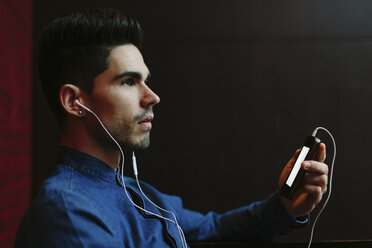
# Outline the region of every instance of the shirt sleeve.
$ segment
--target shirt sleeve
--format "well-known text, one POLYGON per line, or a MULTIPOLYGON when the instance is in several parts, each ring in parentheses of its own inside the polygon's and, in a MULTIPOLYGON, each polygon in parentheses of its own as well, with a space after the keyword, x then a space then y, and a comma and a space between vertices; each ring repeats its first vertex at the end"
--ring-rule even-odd
POLYGON ((105 223, 104 217, 97 217, 102 215, 98 214, 92 201, 81 196, 78 196, 72 193, 56 193, 45 199, 39 199, 30 206, 23 219, 18 230, 15 243, 15 248, 22 247, 53 247, 57 248, 74 247, 102 247, 103 243, 106 247, 120 247, 120 243, 116 238, 113 231, 105 223))
POLYGON ((280 200, 280 193, 276 192, 263 201, 255 202, 247 206, 232 210, 222 214, 218 214, 214 212, 210 212, 204 215, 194 211, 183 209, 181 214, 182 216, 180 223, 188 241, 248 241, 252 242, 265 241, 270 241, 278 235, 285 234, 296 228, 306 225, 308 221, 308 216, 301 219, 294 219, 288 215, 280 200))

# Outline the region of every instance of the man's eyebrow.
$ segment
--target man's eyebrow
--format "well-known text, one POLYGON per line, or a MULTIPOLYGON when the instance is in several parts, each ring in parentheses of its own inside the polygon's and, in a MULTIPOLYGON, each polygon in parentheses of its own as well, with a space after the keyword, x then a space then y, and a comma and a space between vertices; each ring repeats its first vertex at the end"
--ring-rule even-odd
MULTIPOLYGON (((116 76, 115 75, 114 81, 118 80, 125 77, 131 77, 137 79, 143 79, 143 74, 139 72, 133 71, 126 71, 122 73, 116 76)), ((147 78, 144 80, 148 80, 151 76, 151 74, 149 71, 147 78)))

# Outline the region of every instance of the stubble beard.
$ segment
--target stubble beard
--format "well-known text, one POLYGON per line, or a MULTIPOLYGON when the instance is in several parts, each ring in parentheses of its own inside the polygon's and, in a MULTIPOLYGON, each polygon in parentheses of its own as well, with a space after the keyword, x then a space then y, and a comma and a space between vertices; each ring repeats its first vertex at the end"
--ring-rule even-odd
MULTIPOLYGON (((139 150, 148 148, 150 144, 150 130, 145 131, 145 133, 141 134, 136 134, 135 131, 137 120, 143 118, 144 114, 135 117, 133 122, 129 124, 122 121, 114 124, 108 129, 110 133, 113 137, 124 150, 139 150)), ((103 135, 100 135, 99 142, 105 147, 109 149, 118 149, 117 144, 110 138, 106 132, 104 132, 103 135)))
POLYGON ((140 150, 148 148, 150 144, 150 130, 146 131, 146 133, 142 134, 141 137, 136 137, 133 128, 127 128, 124 133, 122 129, 120 134, 120 129, 118 130, 117 137, 121 137, 118 141, 118 142, 123 149, 130 150, 140 150))

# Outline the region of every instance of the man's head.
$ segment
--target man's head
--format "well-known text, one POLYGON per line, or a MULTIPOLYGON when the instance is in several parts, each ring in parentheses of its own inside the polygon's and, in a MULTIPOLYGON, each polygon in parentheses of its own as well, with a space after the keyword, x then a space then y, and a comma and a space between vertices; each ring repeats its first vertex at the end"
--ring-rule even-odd
POLYGON ((85 113, 81 116, 78 111, 78 107, 73 100, 78 99, 82 103, 97 113, 113 135, 122 145, 134 148, 142 148, 148 146, 151 123, 143 120, 152 118, 152 106, 159 102, 159 97, 149 89, 146 83, 150 74, 138 49, 141 43, 142 31, 138 23, 133 17, 127 16, 116 10, 110 9, 96 10, 77 13, 55 21, 44 30, 40 43, 39 60, 39 72, 42 86, 49 104, 60 122, 62 129, 66 127, 68 121, 75 123, 83 118, 84 124, 80 125, 95 141, 101 144, 111 144, 107 137, 97 125, 97 121, 85 113))
POLYGON ((103 10, 92 10, 73 14, 63 18, 57 19, 44 29, 41 38, 39 48, 39 75, 42 85, 43 90, 50 106, 57 116, 60 123, 63 124, 66 114, 60 106, 58 98, 58 91, 63 84, 70 83, 79 87, 88 93, 92 91, 94 84, 94 78, 108 67, 108 57, 112 49, 117 46, 125 44, 132 44, 139 48, 142 41, 142 31, 139 24, 133 17, 127 16, 117 10, 109 9, 103 10))

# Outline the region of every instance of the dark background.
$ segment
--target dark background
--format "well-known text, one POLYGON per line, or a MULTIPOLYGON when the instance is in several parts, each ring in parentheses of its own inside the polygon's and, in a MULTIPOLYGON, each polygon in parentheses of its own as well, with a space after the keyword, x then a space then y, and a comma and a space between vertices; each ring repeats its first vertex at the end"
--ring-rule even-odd
MULTIPOLYGON (((315 240, 344 240, 371 239, 371 167, 371 134, 370 130, 372 107, 372 1, 353 0, 265 1, 211 1, 126 1, 120 0, 96 1, 58 1, 34 0, 33 26, 34 48, 41 28, 55 18, 83 9, 101 7, 115 7, 134 15, 139 19, 145 31, 145 41, 142 51, 146 62, 152 73, 151 88, 161 96, 161 103, 155 107, 151 148, 137 153, 140 177, 164 192, 183 196, 185 207, 204 212, 211 210, 221 212, 262 199, 277 189, 277 182, 282 168, 316 126, 324 126, 334 134, 337 144, 337 157, 335 167, 333 195, 315 230, 315 240)), ((52 171, 58 146, 58 129, 55 118, 49 109, 41 92, 34 62, 33 110, 33 196, 37 192, 42 180, 52 171)), ((284 241, 308 241, 310 228, 305 228, 277 240, 284 241)), ((333 150, 330 138, 321 132, 318 136, 329 146, 326 163, 330 164, 333 150)))

